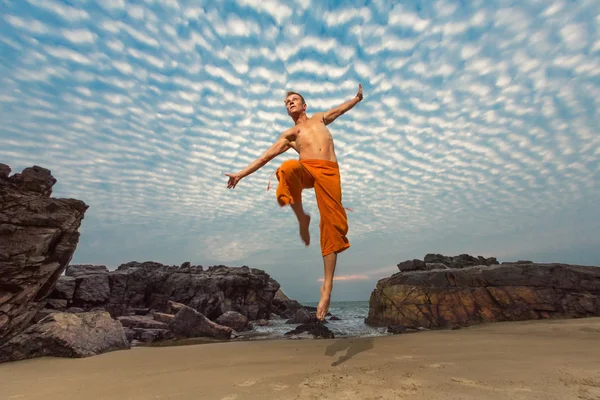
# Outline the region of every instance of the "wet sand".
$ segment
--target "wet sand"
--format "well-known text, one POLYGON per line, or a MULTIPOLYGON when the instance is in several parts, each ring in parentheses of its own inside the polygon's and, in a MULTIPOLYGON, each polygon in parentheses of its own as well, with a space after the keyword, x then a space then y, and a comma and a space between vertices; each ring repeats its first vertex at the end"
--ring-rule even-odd
POLYGON ((0 399, 88 400, 205 399, 229 400, 238 399, 486 399, 600 400, 600 318, 571 320, 535 321, 487 324, 453 331, 433 331, 374 338, 319 340, 284 340, 219 343, 184 346, 135 348, 82 359, 41 358, 0 365, 0 399))

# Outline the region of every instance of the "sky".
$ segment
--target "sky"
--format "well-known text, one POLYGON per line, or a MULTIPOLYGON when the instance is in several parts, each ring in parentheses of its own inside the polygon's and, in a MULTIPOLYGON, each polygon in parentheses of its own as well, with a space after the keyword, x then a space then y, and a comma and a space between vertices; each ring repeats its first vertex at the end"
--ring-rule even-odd
POLYGON ((310 248, 303 247, 295 217, 289 207, 279 208, 267 181, 282 161, 299 157, 292 149, 228 190, 226 173, 236 173, 260 156, 293 123, 282 102, 288 89, 304 95, 309 115, 335 107, 353 97, 362 83, 364 100, 330 125, 340 166, 344 206, 348 208, 350 249, 339 255, 332 300, 367 300, 378 280, 397 272, 397 263, 430 253, 482 255, 504 261, 520 260, 600 265, 600 113, 600 3, 596 0, 564 1, 391 1, 241 0, 0 0, 0 160, 17 172, 34 164, 50 169, 57 180, 52 196, 82 199, 90 206, 80 227, 81 239, 71 263, 103 264, 112 269, 125 262, 150 260, 170 264, 248 266, 264 270, 279 282, 287 296, 302 301, 317 301, 324 269, 319 244, 319 218, 313 190, 304 191, 305 209, 312 215, 310 248))

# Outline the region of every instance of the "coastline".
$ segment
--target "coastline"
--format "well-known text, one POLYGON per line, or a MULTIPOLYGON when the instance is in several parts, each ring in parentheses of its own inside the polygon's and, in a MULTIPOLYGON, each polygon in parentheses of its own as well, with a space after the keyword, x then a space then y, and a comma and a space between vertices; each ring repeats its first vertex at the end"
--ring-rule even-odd
POLYGON ((268 340, 158 347, 140 347, 103 354, 83 359, 39 358, 0 365, 0 377, 4 399, 63 399, 67 398, 104 399, 223 399, 372 399, 457 399, 600 399, 600 317, 577 319, 487 323, 457 330, 431 331, 379 337, 307 340, 268 340))

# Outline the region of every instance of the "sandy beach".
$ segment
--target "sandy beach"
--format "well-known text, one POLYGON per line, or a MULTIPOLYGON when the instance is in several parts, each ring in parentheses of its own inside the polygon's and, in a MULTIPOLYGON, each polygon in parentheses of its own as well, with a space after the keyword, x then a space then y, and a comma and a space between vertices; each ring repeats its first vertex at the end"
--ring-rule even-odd
POLYGON ((150 399, 480 399, 528 399, 585 400, 600 399, 600 318, 587 319, 498 323, 446 331, 434 331, 374 338, 319 340, 285 340, 207 344, 184 346, 141 348, 109 353, 85 359, 42 358, 0 365, 1 399, 84 399, 88 400, 111 399, 145 400, 150 399))

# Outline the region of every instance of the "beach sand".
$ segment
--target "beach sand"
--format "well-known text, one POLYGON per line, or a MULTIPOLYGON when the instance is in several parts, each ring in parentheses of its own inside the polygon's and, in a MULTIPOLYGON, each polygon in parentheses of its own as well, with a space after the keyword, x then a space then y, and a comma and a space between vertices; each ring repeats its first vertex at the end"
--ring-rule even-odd
POLYGON ((458 330, 432 331, 373 338, 318 340, 279 340, 223 343, 165 347, 147 347, 109 353, 85 359, 40 358, 0 365, 0 399, 84 400, 107 399, 215 399, 219 400, 264 399, 487 399, 593 400, 600 399, 600 318, 499 323, 475 326, 458 330))

